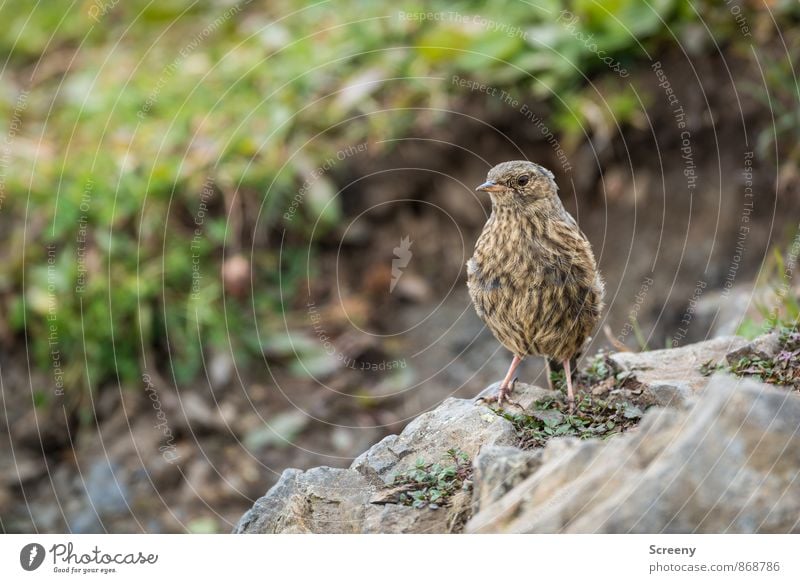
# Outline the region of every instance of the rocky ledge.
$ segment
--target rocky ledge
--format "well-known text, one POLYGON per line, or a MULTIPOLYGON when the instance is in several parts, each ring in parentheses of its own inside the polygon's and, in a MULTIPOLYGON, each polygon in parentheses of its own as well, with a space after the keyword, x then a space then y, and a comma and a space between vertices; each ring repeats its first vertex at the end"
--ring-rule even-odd
POLYGON ((497 410, 478 400, 450 399, 414 420, 398 435, 388 436, 356 459, 348 469, 320 467, 304 471, 291 469, 240 519, 236 533, 428 533, 683 532, 800 532, 800 394, 798 390, 800 335, 785 332, 767 335, 750 343, 739 337, 720 338, 680 348, 640 353, 620 353, 595 357, 578 376, 580 409, 571 416, 564 405, 562 393, 518 383, 514 395, 520 406, 497 410))

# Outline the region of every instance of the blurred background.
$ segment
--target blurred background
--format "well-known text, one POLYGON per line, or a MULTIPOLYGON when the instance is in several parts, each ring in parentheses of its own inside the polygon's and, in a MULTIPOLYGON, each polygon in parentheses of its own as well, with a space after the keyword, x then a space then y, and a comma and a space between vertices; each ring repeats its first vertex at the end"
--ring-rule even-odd
MULTIPOLYGON (((800 97, 796 65, 800 52, 800 6, 789 0, 668 0, 445 2, 198 0, 193 2, 100 0, 47 3, 8 0, 2 4, 0 103, 4 123, 0 146, 0 527, 4 532, 226 532, 287 467, 348 466, 353 457, 449 396, 471 397, 504 374, 509 357, 473 313, 466 294, 464 266, 491 208, 475 187, 496 162, 527 157, 553 170, 565 205, 591 240, 607 283, 607 310, 589 353, 614 343, 639 350, 681 345, 720 334, 755 335, 769 318, 797 316, 794 268, 798 253, 800 97)), ((544 384, 541 363, 530 358, 520 379, 544 384)))

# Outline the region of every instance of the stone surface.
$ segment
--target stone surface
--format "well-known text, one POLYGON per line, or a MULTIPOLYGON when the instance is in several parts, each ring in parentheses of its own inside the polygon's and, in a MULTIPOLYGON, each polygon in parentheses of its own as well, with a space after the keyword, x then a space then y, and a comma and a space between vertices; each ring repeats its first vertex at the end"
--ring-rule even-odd
POLYGON ((420 509, 394 504, 371 505, 366 508, 366 513, 362 533, 448 533, 461 532, 466 521, 471 514, 471 496, 465 492, 458 492, 450 501, 449 506, 435 510, 427 508, 420 509))
MULTIPOLYGON (((457 448, 474 460, 481 448, 494 445, 513 445, 518 439, 510 422, 498 416, 477 400, 446 399, 437 409, 416 417, 399 435, 389 435, 356 459, 349 469, 316 468, 306 471, 286 470, 277 484, 241 519, 234 532, 245 533, 306 532, 449 532, 459 529, 470 502, 461 498, 452 501, 448 507, 436 510, 419 510, 394 504, 374 504, 370 502, 381 488, 392 483, 394 476, 413 467, 419 458, 433 463, 445 459, 449 449, 457 448)), ((533 386, 518 383, 514 396, 522 403, 531 403, 550 392, 533 386)))
POLYGON ((565 448, 556 439, 545 447, 546 460, 537 471, 496 502, 480 509, 467 525, 467 532, 575 532, 702 533, 800 532, 800 400, 790 392, 743 379, 718 374, 689 410, 658 409, 648 413, 637 431, 604 442, 571 442, 563 453, 547 455, 552 447, 565 448))
POLYGON ((684 388, 693 394, 705 386, 708 380, 700 371, 700 367, 707 362, 723 363, 727 354, 747 344, 743 338, 735 336, 717 338, 681 347, 637 353, 625 352, 610 355, 610 360, 621 371, 630 371, 635 379, 646 385, 666 384, 684 388))
MULTIPOLYGON (((549 398, 554 398, 558 395, 558 391, 553 391, 525 383, 517 382, 510 397, 517 405, 514 410, 530 411, 534 403, 541 400, 549 398)), ((495 397, 502 382, 497 381, 485 389, 475 398, 479 402, 483 399, 495 397)))
POLYGON ((674 380, 672 381, 659 381, 651 382, 647 388, 654 399, 656 404, 660 406, 678 406, 684 404, 692 394, 691 384, 687 382, 674 380))
MULTIPOLYGON (((390 483, 395 475, 411 468, 419 458, 429 461, 439 461, 445 457, 447 451, 453 448, 459 449, 473 459, 482 447, 494 445, 514 445, 518 439, 510 422, 498 416, 487 407, 474 400, 452 399, 446 400, 434 410, 419 416, 398 435, 388 436, 356 459, 351 466, 374 482, 390 483)), ((530 385, 519 383, 513 397, 527 403, 545 390, 530 385)))
POLYGON ((707 338, 713 338, 734 335, 744 319, 752 312, 754 316, 758 316, 756 305, 774 305, 774 298, 770 298, 770 294, 765 294, 760 290, 755 290, 751 284, 735 286, 728 290, 705 290, 701 297, 697 300, 695 307, 691 328, 705 334, 707 338))
MULTIPOLYGON (((306 471, 286 470, 277 484, 242 517, 234 532, 243 533, 368 533, 535 532, 800 532, 800 396, 788 390, 723 374, 705 378, 698 369, 705 362, 722 363, 727 355, 749 346, 742 338, 723 338, 671 350, 609 356, 618 374, 627 372, 639 382, 612 391, 640 391, 644 401, 659 404, 647 411, 638 427, 605 440, 552 437, 543 448, 527 451, 518 448, 519 436, 510 422, 494 413, 479 400, 448 399, 435 409, 416 418, 398 435, 388 436, 356 459, 349 469, 315 468, 306 471), (472 461, 472 491, 459 491, 438 509, 419 509, 394 503, 393 477, 412 468, 419 458, 428 463, 446 461, 448 449, 462 450, 472 461)), ((512 396, 529 415, 543 417, 533 406, 536 401, 554 396, 551 391, 519 382, 512 396)), ((772 340, 761 337, 748 350, 769 350, 772 340)), ((496 394, 496 384, 481 393, 485 396, 496 394)))
POLYGON ((491 446, 483 449, 475 460, 474 465, 474 481, 475 487, 474 496, 477 508, 484 507, 500 498, 534 472, 542 464, 542 450, 524 451, 515 447, 501 446, 491 446))
POLYGON ((294 469, 288 469, 282 475, 277 484, 244 515, 235 528, 234 533, 352 533, 361 532, 366 506, 374 490, 362 475, 352 470, 318 467, 304 472, 294 469))
POLYGON ((767 360, 774 358, 780 350, 779 332, 773 332, 768 334, 760 336, 751 342, 747 343, 742 346, 730 351, 726 356, 727 363, 733 365, 743 358, 755 358, 767 360))

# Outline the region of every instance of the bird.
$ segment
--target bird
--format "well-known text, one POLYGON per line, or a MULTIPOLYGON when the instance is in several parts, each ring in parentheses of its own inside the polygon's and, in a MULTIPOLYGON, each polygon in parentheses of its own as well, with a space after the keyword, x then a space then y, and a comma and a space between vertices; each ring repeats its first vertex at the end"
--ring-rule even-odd
POLYGON ((495 165, 488 173, 487 179, 475 189, 489 194, 492 208, 490 216, 476 242, 473 255, 466 264, 468 292, 477 314, 501 344, 512 353, 513 359, 495 397, 485 399, 502 406, 513 390, 516 369, 525 357, 533 355, 545 356, 550 373, 551 361, 562 363, 566 378, 568 407, 573 412, 575 407, 571 360, 579 354, 599 321, 603 307, 604 285, 589 241, 561 202, 553 173, 539 164, 524 160, 514 160, 495 165))

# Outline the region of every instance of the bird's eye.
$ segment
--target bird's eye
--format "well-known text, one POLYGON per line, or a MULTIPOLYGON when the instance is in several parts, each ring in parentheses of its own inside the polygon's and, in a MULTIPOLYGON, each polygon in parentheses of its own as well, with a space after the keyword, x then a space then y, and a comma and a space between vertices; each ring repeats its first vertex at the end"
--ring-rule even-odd
POLYGON ((517 183, 519 186, 525 186, 529 181, 530 177, 527 175, 523 175, 519 177, 518 176, 517 183))

